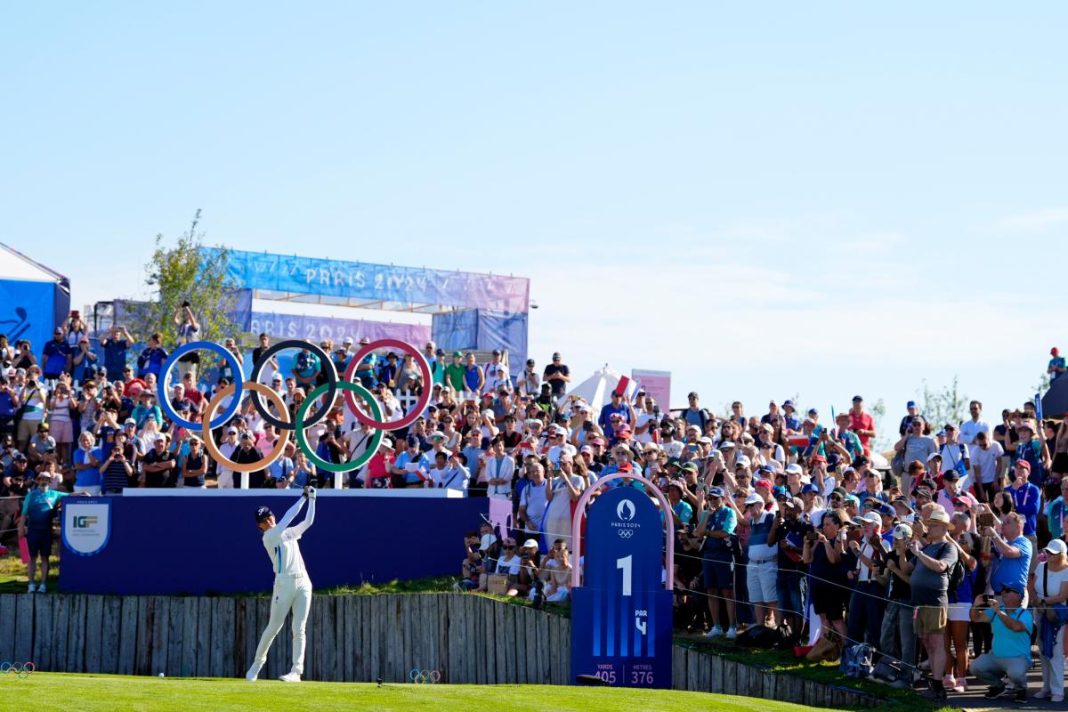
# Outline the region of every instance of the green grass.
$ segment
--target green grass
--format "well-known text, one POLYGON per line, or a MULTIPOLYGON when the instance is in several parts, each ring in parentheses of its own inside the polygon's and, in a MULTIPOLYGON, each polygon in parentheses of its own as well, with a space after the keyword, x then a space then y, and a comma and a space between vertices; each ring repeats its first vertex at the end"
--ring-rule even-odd
MULTIPOLYGON (((20 559, 16 542, 8 556, 0 556, 0 593, 26 593, 28 581, 26 566, 20 559)), ((50 566, 49 576, 46 583, 49 589, 53 591, 58 591, 58 582, 59 560, 56 547, 53 545, 53 555, 49 558, 50 566)))
POLYGON ((191 679, 36 673, 20 680, 9 674, 0 679, 0 698, 4 709, 65 712, 74 708, 82 712, 124 710, 168 711, 285 710, 434 710, 543 710, 585 712, 615 710, 626 711, 721 710, 725 712, 801 712, 815 708, 754 698, 663 690, 516 685, 441 685, 338 683, 303 682, 298 685, 266 680, 251 684, 239 679, 191 679))

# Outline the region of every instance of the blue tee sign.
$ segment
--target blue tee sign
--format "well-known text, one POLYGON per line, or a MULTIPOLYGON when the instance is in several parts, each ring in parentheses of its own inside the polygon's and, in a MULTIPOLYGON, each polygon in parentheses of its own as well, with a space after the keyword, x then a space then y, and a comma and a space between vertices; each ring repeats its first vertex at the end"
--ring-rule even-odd
POLYGON ((583 586, 572 590, 572 675, 596 675, 611 686, 667 688, 671 686, 672 630, 672 592, 663 588, 663 559, 664 531, 659 510, 643 491, 629 486, 617 486, 599 497, 590 508, 587 520, 583 586))

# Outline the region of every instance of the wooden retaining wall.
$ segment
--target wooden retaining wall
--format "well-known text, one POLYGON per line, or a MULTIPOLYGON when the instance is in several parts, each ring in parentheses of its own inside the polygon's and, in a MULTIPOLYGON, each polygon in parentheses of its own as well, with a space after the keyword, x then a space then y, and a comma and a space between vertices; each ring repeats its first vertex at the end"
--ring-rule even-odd
MULTIPOLYGON (((315 596, 306 630, 306 680, 407 682, 412 668, 441 671, 443 683, 518 684, 570 684, 570 619, 470 594, 440 594, 315 596)), ((31 661, 42 671, 209 677, 242 677, 269 617, 269 598, 110 596, 71 594, 0 594, 0 660, 31 661)), ((843 708, 879 705, 880 700, 864 693, 811 682, 676 646, 673 655, 673 685, 674 689, 745 695, 818 706, 843 708)), ((274 641, 262 677, 275 678, 290 670, 291 634, 288 624, 274 641)))

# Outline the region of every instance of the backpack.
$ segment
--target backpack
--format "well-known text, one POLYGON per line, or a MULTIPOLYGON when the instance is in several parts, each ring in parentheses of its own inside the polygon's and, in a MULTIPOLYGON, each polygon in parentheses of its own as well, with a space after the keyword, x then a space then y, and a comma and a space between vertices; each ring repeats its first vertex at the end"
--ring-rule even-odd
POLYGON ((874 651, 871 645, 864 643, 860 643, 847 647, 843 653, 840 664, 840 671, 846 677, 859 679, 866 678, 872 675, 874 669, 873 662, 874 651))
POLYGON ((769 649, 781 645, 784 638, 783 631, 779 628, 769 628, 765 626, 758 625, 748 628, 737 636, 736 643, 739 647, 750 648, 769 649))
POLYGON ((891 683, 907 678, 907 673, 903 662, 884 655, 874 667, 872 674, 873 678, 880 681, 891 683))
MULTIPOLYGON (((955 594, 957 589, 963 582, 967 573, 966 568, 958 556, 957 560, 949 570, 949 574, 947 590, 947 594, 951 596, 955 594)), ((944 547, 951 545, 947 542, 944 547)), ((943 548, 942 553, 946 550, 943 548)))

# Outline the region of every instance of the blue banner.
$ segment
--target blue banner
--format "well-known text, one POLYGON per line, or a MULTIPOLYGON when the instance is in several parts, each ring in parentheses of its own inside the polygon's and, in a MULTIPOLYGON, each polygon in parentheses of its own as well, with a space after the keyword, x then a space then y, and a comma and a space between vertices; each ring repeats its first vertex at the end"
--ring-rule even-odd
POLYGON ((30 339, 32 352, 40 362, 43 347, 52 337, 55 326, 62 323, 65 315, 61 312, 57 320, 57 311, 69 307, 69 296, 63 294, 64 299, 57 302, 57 296, 62 290, 53 283, 37 282, 18 280, 0 280, 0 333, 6 334, 12 346, 19 339, 30 339))
MULTIPOLYGON (((265 490, 262 495, 204 492, 189 496, 109 496, 109 517, 105 522, 100 512, 74 512, 84 520, 65 518, 59 588, 65 592, 136 595, 157 594, 199 595, 270 590, 273 579, 271 566, 253 517, 256 507, 267 504, 279 518, 300 496, 299 490, 265 490), (108 532, 102 544, 72 535, 76 524, 85 531, 108 532)), ((353 496, 335 495, 325 491, 318 498, 315 522, 302 537, 301 549, 309 575, 317 588, 451 575, 464 555, 463 536, 488 514, 487 499, 353 496), (426 522, 432 522, 433 536, 424 536, 426 522), (418 555, 413 555, 414 542, 418 542, 418 555)))
MULTIPOLYGON (((230 250, 227 265, 228 276, 235 287, 286 293, 313 294, 328 297, 375 300, 413 304, 441 305, 455 307, 473 307, 502 312, 527 312, 529 305, 529 279, 517 277, 344 261, 338 260, 230 250)), ((218 259, 219 250, 215 248, 202 248, 207 259, 218 259)))
POLYGON ((671 686, 672 630, 672 593, 662 586, 664 532, 660 512, 641 489, 619 485, 597 499, 588 512, 583 586, 572 591, 572 675, 596 675, 610 685, 617 686, 667 688, 671 686))

